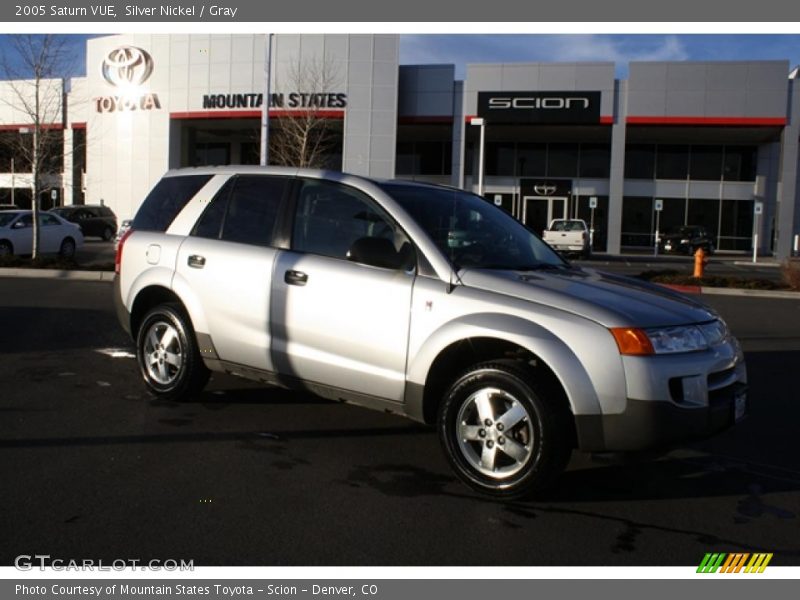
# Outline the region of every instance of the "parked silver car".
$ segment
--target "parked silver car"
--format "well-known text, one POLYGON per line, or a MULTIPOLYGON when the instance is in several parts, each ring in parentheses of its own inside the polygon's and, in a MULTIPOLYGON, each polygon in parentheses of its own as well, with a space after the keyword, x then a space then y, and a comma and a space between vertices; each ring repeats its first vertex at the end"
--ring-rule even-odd
POLYGON ((545 488, 565 466, 573 448, 589 451, 634 451, 710 434, 731 426, 746 413, 746 372, 741 349, 719 316, 699 302, 639 281, 570 266, 536 236, 503 211, 473 194, 450 188, 397 181, 375 181, 342 173, 278 168, 226 167, 170 171, 146 198, 118 248, 116 292, 119 320, 135 339, 139 367, 147 387, 158 396, 179 400, 199 393, 212 371, 229 372, 279 386, 310 390, 322 396, 400 414, 437 427, 442 446, 456 474, 474 488, 503 498, 545 488))

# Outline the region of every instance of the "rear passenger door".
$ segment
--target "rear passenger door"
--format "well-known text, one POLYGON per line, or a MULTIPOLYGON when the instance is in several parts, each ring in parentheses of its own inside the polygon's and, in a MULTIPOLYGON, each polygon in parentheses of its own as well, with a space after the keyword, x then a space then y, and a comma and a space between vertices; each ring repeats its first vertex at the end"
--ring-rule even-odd
POLYGON ((277 252, 273 245, 280 208, 291 179, 279 176, 241 175, 230 179, 214 197, 179 250, 176 271, 188 284, 202 308, 208 327, 208 334, 220 359, 260 370, 274 371, 271 357, 270 291, 273 268, 277 252))

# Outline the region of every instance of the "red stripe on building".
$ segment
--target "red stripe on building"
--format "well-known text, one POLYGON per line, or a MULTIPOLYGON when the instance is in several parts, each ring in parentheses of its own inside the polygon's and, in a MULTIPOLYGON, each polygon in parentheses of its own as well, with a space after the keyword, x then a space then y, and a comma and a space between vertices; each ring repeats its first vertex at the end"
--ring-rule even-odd
MULTIPOLYGON (((600 116, 598 124, 609 125, 614 123, 615 121, 614 117, 610 115, 600 116)), ((557 123, 559 124, 551 123, 517 123, 519 124, 514 124, 515 126, 520 125, 569 125, 572 123, 557 123)), ((465 115, 465 123, 469 125, 472 118, 477 118, 477 115, 465 115)), ((591 125, 591 123, 574 123, 577 125, 591 125)), ((491 121, 487 121, 487 125, 491 124, 491 121)))
POLYGON ((784 117, 704 117, 682 116, 627 116, 626 123, 634 125, 677 125, 722 126, 785 126, 788 120, 784 117))
MULTIPOLYGON (((28 133, 32 133, 34 126, 33 124, 0 124, 0 131, 18 131, 21 129, 26 129, 28 133)), ((64 128, 63 124, 57 123, 59 124, 41 124, 39 128, 46 130, 63 130, 64 128)))
MULTIPOLYGON (((212 111, 199 111, 177 112, 170 113, 170 118, 178 120, 203 119, 234 119, 238 118, 251 119, 261 118, 262 111, 258 110, 253 111, 235 110, 214 110, 212 111)), ((300 110, 278 110, 270 109, 269 114, 270 118, 298 118, 306 116, 308 112, 300 110)), ((345 114, 344 110, 319 110, 312 113, 319 118, 343 119, 345 114)))
POLYGON ((87 123, 85 122, 75 122, 71 124, 71 128, 74 129, 81 129, 85 130, 87 127, 87 123))

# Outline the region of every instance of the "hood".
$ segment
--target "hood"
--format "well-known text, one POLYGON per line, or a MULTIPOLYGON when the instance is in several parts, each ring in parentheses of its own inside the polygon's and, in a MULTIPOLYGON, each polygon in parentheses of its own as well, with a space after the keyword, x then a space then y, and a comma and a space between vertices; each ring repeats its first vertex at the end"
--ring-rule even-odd
POLYGON ((465 285, 553 307, 590 319, 607 327, 629 326, 646 328, 651 327, 683 325, 708 321, 716 318, 716 314, 709 308, 697 301, 662 287, 635 279, 606 273, 594 270, 571 267, 530 271, 474 269, 463 269, 459 274, 461 282, 465 285))

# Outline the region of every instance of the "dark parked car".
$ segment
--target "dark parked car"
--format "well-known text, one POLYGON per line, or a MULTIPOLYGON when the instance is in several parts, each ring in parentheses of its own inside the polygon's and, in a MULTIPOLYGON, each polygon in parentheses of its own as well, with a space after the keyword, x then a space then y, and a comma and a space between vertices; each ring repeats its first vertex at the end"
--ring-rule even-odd
POLYGON ((672 252, 693 255, 698 248, 702 248, 708 254, 712 254, 715 250, 714 243, 712 238, 704 227, 700 226, 682 226, 669 231, 661 236, 660 245, 660 249, 664 252, 672 252))
POLYGON ((55 208, 50 210, 63 218, 80 226, 84 236, 93 236, 100 237, 104 240, 109 241, 113 239, 117 231, 117 220, 115 215, 111 209, 102 205, 74 205, 55 208))

